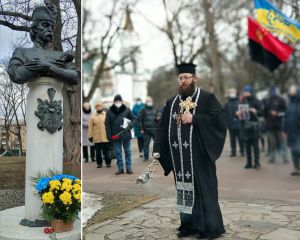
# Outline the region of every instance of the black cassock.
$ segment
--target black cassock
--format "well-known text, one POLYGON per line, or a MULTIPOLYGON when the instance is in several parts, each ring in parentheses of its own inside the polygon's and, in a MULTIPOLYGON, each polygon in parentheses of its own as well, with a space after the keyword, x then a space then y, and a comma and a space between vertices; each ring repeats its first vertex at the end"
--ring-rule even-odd
POLYGON ((189 111, 193 114, 193 120, 192 124, 177 124, 177 116, 180 109, 179 104, 183 99, 178 95, 168 100, 164 108, 160 124, 155 137, 153 152, 159 152, 160 156, 159 160, 164 170, 166 176, 172 171, 174 175, 177 194, 177 207, 180 212, 181 224, 179 230, 181 230, 199 233, 207 237, 218 235, 225 232, 222 216, 218 201, 218 193, 215 161, 219 158, 224 145, 226 134, 224 112, 222 107, 214 95, 199 88, 198 87, 192 97, 193 102, 197 102, 197 107, 189 111))

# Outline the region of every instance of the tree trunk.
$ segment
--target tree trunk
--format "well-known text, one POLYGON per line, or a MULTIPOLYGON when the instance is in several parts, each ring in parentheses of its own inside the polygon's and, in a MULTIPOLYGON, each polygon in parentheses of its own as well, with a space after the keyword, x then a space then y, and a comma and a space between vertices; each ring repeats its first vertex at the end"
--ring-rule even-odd
MULTIPOLYGON (((64 124, 64 133, 64 161, 72 162, 74 164, 80 164, 81 154, 81 148, 80 144, 81 136, 81 82, 77 86, 68 86, 65 84, 63 93, 64 97, 64 124)), ((75 7, 78 18, 76 46, 75 61, 76 65, 80 70, 81 62, 81 33, 80 29, 81 19, 81 8, 80 1, 74 1, 73 2, 75 7)))
POLYGON ((202 4, 204 9, 206 22, 206 29, 208 33, 209 37, 209 46, 210 56, 212 64, 212 87, 215 94, 223 103, 224 99, 224 87, 222 81, 222 73, 221 60, 219 55, 218 46, 218 42, 217 38, 215 34, 215 27, 214 16, 212 8, 210 2, 207 0, 202 0, 202 4))

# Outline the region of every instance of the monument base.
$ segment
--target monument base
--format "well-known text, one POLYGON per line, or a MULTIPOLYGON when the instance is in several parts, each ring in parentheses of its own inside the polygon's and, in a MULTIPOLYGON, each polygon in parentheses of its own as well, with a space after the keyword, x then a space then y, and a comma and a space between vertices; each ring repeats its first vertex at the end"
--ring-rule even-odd
MULTIPOLYGON (((17 207, 0 211, 0 239, 3 240, 47 240, 51 239, 49 234, 45 234, 44 231, 45 227, 28 227, 20 225, 20 221, 24 218, 25 214, 25 206, 20 206, 22 207, 17 207)), ((56 240, 81 240, 81 227, 80 220, 74 221, 74 227, 72 231, 60 233, 56 233, 56 240)))

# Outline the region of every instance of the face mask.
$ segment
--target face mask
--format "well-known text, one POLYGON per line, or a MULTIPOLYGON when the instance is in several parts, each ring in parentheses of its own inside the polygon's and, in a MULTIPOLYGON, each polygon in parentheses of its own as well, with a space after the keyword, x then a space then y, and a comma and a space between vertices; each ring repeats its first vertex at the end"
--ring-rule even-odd
POLYGON ((117 108, 120 108, 122 105, 122 103, 118 102, 114 104, 117 108))
POLYGON ((97 110, 97 114, 98 112, 99 114, 103 112, 102 108, 101 110, 97 110))
POLYGON ((235 98, 236 96, 236 94, 234 93, 229 93, 229 98, 235 98))
POLYGON ((147 101, 146 106, 151 107, 153 106, 153 103, 152 102, 148 102, 147 101))
POLYGON ((142 102, 141 101, 137 101, 137 103, 139 106, 142 102))

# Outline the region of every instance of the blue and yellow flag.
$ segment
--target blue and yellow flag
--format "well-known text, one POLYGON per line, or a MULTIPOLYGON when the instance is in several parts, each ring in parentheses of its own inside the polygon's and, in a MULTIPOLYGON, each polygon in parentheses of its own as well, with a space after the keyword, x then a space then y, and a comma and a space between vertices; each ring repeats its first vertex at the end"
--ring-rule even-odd
POLYGON ((288 40, 288 41, 294 45, 299 39, 300 41, 300 24, 293 19, 290 18, 286 16, 280 11, 272 5, 272 4, 265 0, 254 0, 255 4, 255 8, 257 16, 257 21, 265 28, 272 33, 276 34, 274 35, 282 36, 288 40))

